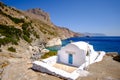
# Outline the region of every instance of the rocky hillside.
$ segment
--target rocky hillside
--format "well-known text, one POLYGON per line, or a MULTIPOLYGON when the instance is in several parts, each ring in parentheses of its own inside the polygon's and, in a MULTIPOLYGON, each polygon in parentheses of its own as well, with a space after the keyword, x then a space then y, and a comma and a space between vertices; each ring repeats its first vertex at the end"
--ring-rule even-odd
POLYGON ((59 35, 61 39, 66 39, 71 37, 82 36, 82 34, 76 33, 72 31, 67 28, 63 27, 58 27, 57 25, 58 29, 57 30, 59 35))
MULTIPOLYGON (((14 62, 16 58, 22 60, 26 59, 27 60, 31 60, 34 56, 38 56, 37 57, 43 53, 47 52, 49 51, 45 49, 46 44, 49 42, 56 42, 61 40, 59 39, 64 39, 75 36, 76 34, 76 33, 69 30, 70 29, 58 27, 56 26, 51 22, 49 14, 42 10, 37 8, 35 9, 28 10, 26 11, 22 11, 12 7, 6 5, 1 2, 0 3, 0 78, 5 66, 6 67, 9 64, 14 62), (54 40, 55 41, 50 41, 50 40, 54 40)), ((55 44, 59 45, 57 44, 61 42, 59 42, 55 44)), ((51 43, 48 44, 51 45, 51 43)))
MULTIPOLYGON (((26 11, 22 11, 12 7, 6 5, 1 2, 0 3, 0 78, 4 69, 3 68, 13 61, 14 61, 15 58, 25 59, 29 60, 28 59, 34 58, 31 56, 37 56, 37 58, 39 54, 37 53, 44 53, 49 51, 45 49, 45 45, 49 42, 52 42, 49 40, 55 40, 54 42, 60 41, 60 39, 63 39, 75 36, 76 33, 71 31, 68 29, 55 26, 51 21, 50 18, 49 14, 40 9, 34 9, 26 11), (36 53, 38 54, 33 54, 36 53)), ((51 43, 48 44, 51 45, 51 43)))
POLYGON ((54 27, 58 34, 58 37, 62 38, 60 39, 65 39, 70 37, 79 36, 81 35, 77 33, 72 31, 67 28, 54 25, 51 21, 50 18, 49 14, 39 8, 34 8, 36 9, 30 9, 26 11, 25 12, 25 13, 30 15, 27 15, 33 19, 35 19, 40 20, 44 22, 50 26, 54 27))
POLYGON ((54 37, 60 37, 62 39, 72 37, 77 33, 73 32, 66 28, 61 28, 53 25, 51 21, 50 22, 50 17, 48 13, 45 12, 38 8, 25 11, 24 13, 24 11, 20 11, 16 9, 5 5, 1 3, 0 4, 0 18, 1 16, 0 25, 3 26, 12 26, 16 29, 20 29, 20 30, 24 32, 22 33, 24 34, 25 32, 26 36, 30 39, 28 40, 31 41, 31 42, 37 38, 38 39, 42 39, 42 41, 46 41, 54 37), (26 28, 30 27, 28 28, 30 29, 26 29, 23 31, 23 28, 24 27, 26 26, 26 28), (25 31, 26 30, 28 31, 25 31))

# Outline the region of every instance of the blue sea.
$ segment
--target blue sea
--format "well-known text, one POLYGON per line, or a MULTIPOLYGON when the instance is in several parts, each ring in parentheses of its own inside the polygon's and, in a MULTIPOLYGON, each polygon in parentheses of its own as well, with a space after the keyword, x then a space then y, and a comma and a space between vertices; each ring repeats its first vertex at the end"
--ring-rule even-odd
POLYGON ((74 42, 83 41, 87 42, 92 45, 93 45, 94 49, 97 51, 113 52, 118 52, 120 55, 120 36, 100 36, 98 37, 74 37, 66 39, 62 41, 62 46, 54 46, 47 49, 58 51, 56 50, 58 50, 63 46, 64 46, 70 43, 70 42, 74 42))

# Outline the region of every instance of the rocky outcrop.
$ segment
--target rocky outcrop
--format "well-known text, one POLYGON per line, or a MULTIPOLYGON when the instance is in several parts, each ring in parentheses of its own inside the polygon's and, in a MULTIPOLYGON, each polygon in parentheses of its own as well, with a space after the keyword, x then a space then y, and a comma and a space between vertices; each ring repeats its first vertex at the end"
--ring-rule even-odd
POLYGON ((54 38, 50 40, 49 40, 46 45, 46 47, 49 47, 57 45, 62 45, 61 39, 59 38, 54 38))
POLYGON ((28 14, 29 17, 41 20, 42 21, 47 23, 51 23, 49 14, 41 9, 39 8, 33 8, 35 9, 30 9, 26 11, 25 10, 26 14, 28 14))
POLYGON ((40 59, 43 54, 44 56, 44 54, 49 52, 49 50, 42 47, 34 46, 29 46, 29 52, 31 56, 30 58, 33 60, 39 60, 40 59))
POLYGON ((42 48, 41 53, 45 54, 43 53, 48 53, 50 51, 47 49, 43 49, 42 48))

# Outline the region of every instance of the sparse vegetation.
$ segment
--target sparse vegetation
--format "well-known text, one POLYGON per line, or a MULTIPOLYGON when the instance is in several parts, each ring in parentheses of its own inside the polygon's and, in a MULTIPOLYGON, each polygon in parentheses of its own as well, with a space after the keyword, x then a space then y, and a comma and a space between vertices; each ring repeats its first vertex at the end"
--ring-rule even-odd
MULTIPOLYGON (((30 37, 31 28, 30 25, 32 24, 28 23, 24 23, 22 26, 22 28, 23 30, 18 29, 13 26, 0 25, 0 33, 2 36, 6 36, 4 38, 0 38, 0 45, 4 45, 10 43, 17 45, 19 43, 17 43, 19 40, 21 36, 25 41, 27 41, 29 43, 33 42, 32 41, 30 37)), ((34 36, 36 36, 36 38, 39 38, 39 34, 38 36, 36 32, 33 32, 34 36)))
POLYGON ((30 25, 31 27, 31 23, 23 23, 22 25, 22 29, 25 30, 27 30, 30 25))
POLYGON ((2 52, 2 49, 0 49, 0 52, 2 52))
POLYGON ((23 23, 22 28, 24 30, 18 29, 13 26, 1 25, 0 23, 0 33, 3 37, 4 35, 4 38, 0 38, 0 46, 3 45, 10 43, 17 45, 19 40, 20 40, 21 37, 26 41, 29 43, 33 42, 32 41, 31 37, 30 39, 30 34, 32 34, 37 38, 39 38, 39 35, 34 31, 32 31, 31 26, 31 24, 29 23, 23 23))
POLYGON ((16 52, 16 49, 12 47, 9 47, 8 50, 12 52, 16 52))
POLYGON ((24 23, 22 24, 23 34, 23 39, 29 43, 33 42, 32 41, 30 38, 31 27, 31 23, 24 23))
POLYGON ((39 35, 34 31, 33 33, 36 38, 39 38, 39 35))
POLYGON ((23 39, 29 43, 33 42, 32 41, 28 36, 24 35, 23 34, 23 39))
POLYGON ((20 23, 24 23, 25 22, 24 19, 20 19, 9 16, 9 17, 13 22, 17 24, 20 23))
POLYGON ((43 59, 48 58, 48 57, 56 55, 58 53, 55 51, 51 51, 47 53, 46 53, 42 56, 40 57, 43 59))
POLYGON ((43 25, 40 25, 40 31, 45 34, 47 35, 56 36, 58 35, 56 31, 53 27, 51 27, 48 25, 42 22, 39 22, 43 25), (49 27, 49 28, 48 29, 48 27, 49 27))
POLYGON ((18 24, 19 23, 24 23, 25 22, 24 19, 21 19, 13 17, 12 16, 5 13, 1 10, 0 9, 0 14, 1 14, 11 19, 14 23, 18 24))
POLYGON ((30 22, 28 23, 26 23, 22 24, 23 33, 24 35, 24 40, 26 35, 26 38, 27 36, 26 40, 29 41, 27 38, 31 39, 30 38, 30 32, 32 34, 37 38, 39 38, 39 35, 35 32, 33 27, 32 27, 30 22))
POLYGON ((25 34, 29 39, 30 37, 30 28, 31 24, 29 23, 23 23, 22 26, 24 36, 25 34))
POLYGON ((0 45, 5 45, 9 43, 11 43, 17 45, 18 45, 17 40, 16 40, 12 38, 6 37, 7 38, 0 39, 0 45))
POLYGON ((17 45, 18 43, 17 42, 19 41, 19 37, 21 37, 22 30, 21 32, 21 30, 16 28, 12 26, 0 25, 0 33, 2 36, 6 36, 4 38, 0 38, 0 45, 4 45, 10 43, 17 45))

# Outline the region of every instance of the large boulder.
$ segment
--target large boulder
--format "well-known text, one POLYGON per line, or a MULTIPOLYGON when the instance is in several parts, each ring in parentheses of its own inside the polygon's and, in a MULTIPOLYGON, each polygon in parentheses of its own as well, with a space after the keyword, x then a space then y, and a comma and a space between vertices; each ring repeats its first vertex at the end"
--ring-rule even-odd
POLYGON ((46 45, 46 47, 49 47, 58 45, 62 45, 62 42, 60 38, 54 38, 50 40, 49 40, 46 45))
POLYGON ((48 53, 50 51, 47 49, 42 49, 41 52, 43 54, 48 53))

